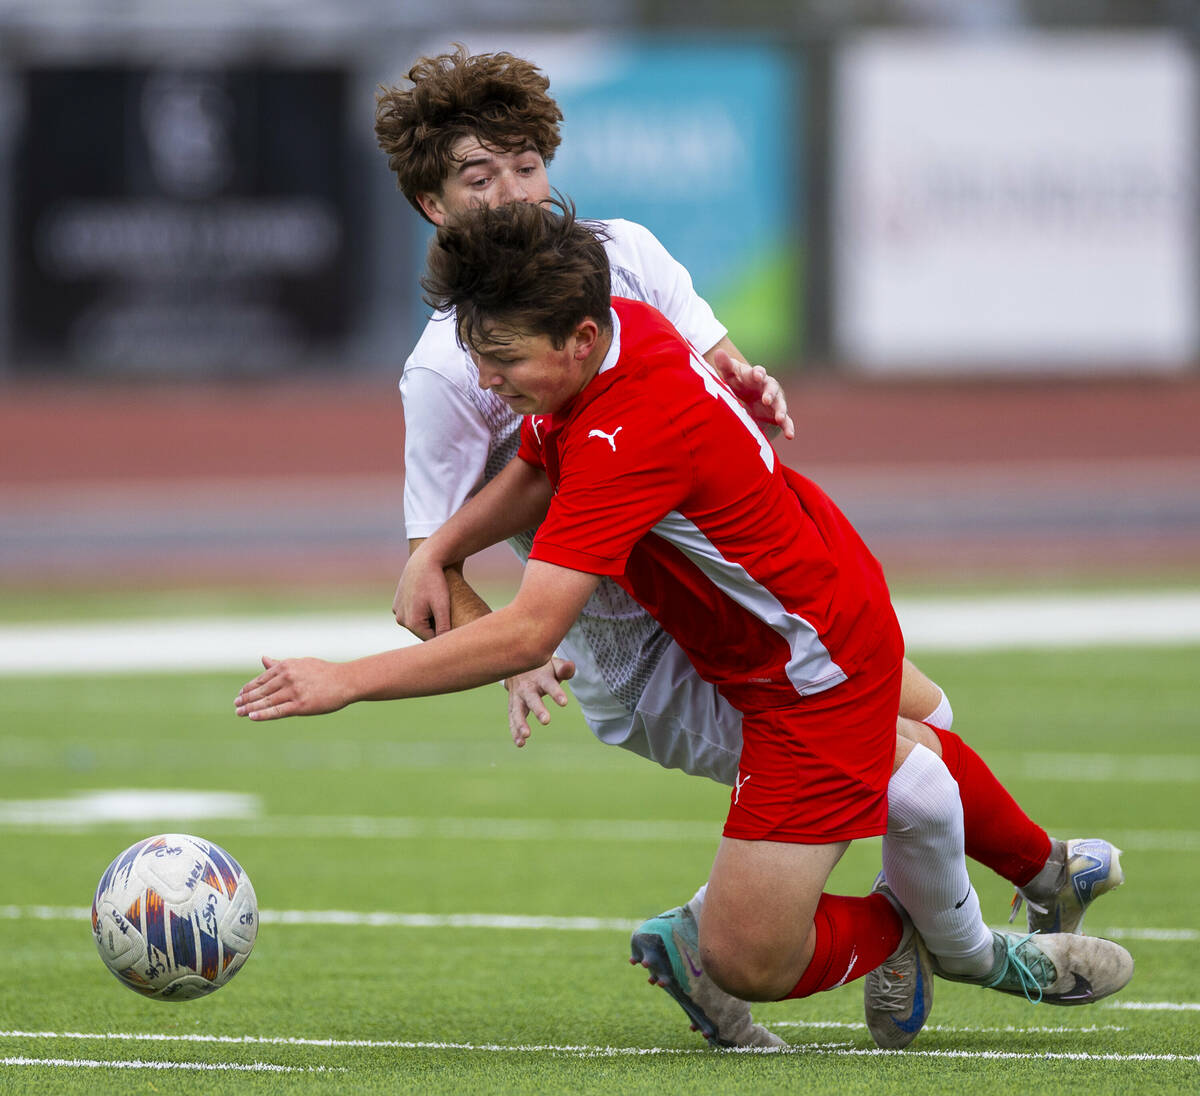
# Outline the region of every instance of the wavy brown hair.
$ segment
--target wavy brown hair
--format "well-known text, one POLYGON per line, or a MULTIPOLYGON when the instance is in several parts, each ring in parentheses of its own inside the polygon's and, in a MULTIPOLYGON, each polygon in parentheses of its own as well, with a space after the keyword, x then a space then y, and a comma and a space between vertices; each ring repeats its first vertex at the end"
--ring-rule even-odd
POLYGON ((549 80, 534 64, 506 52, 470 55, 462 44, 455 44, 455 52, 419 59, 406 74, 413 87, 381 86, 376 98, 375 127, 378 143, 397 177, 398 187, 422 216, 426 216, 415 198, 422 193, 439 193, 455 164, 450 150, 457 140, 468 135, 493 148, 510 152, 532 147, 549 164, 561 140, 559 128, 563 113, 548 93, 549 80))
POLYGON ((438 310, 457 309, 457 334, 460 345, 469 349, 505 342, 504 332, 548 336, 558 350, 584 319, 591 318, 606 332, 610 327, 610 274, 602 225, 577 220, 573 204, 560 198, 544 203, 509 203, 496 208, 475 207, 438 230, 429 248, 426 273, 421 282, 426 302, 438 310))

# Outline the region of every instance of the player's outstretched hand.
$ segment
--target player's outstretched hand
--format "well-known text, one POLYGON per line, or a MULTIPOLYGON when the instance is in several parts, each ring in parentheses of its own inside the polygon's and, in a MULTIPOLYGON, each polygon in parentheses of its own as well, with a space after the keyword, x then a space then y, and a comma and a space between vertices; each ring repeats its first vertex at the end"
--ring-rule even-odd
POLYGON ((723 350, 716 350, 714 357, 714 364, 721 377, 738 398, 745 404, 753 419, 761 426, 778 428, 789 441, 795 438, 794 421, 788 413, 787 404, 781 385, 760 366, 754 366, 733 357, 723 350))
POLYGON ((393 613, 398 624, 407 628, 421 639, 429 639, 450 629, 451 614, 449 589, 442 565, 434 561, 418 546, 409 559, 399 581, 393 604, 393 613))
POLYGON ((339 680, 340 664, 309 658, 277 660, 263 656, 264 673, 243 685, 235 701, 236 714, 257 721, 271 720, 292 716, 324 714, 338 710, 350 702, 351 698, 339 680))
POLYGON ((566 707, 569 698, 560 683, 569 679, 575 674, 575 664, 571 661, 553 657, 550 662, 539 668, 505 680, 504 684, 509 693, 508 709, 510 730, 516 747, 523 747, 532 733, 527 721, 530 714, 544 726, 551 722, 551 716, 542 699, 548 695, 559 707, 566 707))

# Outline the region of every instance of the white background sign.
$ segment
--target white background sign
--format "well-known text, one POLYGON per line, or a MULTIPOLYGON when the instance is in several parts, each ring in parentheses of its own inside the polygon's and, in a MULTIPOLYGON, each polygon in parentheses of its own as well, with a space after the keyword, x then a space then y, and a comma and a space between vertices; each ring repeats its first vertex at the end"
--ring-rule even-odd
POLYGON ((903 371, 1179 369, 1194 360, 1197 348, 1196 120, 1193 61, 1182 43, 1167 35, 1047 33, 998 38, 953 38, 892 34, 867 35, 842 48, 837 64, 834 192, 835 334, 839 351, 850 364, 871 372, 903 371))

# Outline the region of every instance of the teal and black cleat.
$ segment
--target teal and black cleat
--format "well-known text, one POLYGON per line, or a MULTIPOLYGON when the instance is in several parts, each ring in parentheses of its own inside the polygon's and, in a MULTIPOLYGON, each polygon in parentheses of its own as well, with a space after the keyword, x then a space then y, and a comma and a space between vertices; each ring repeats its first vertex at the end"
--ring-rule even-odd
POLYGON ((1026 998, 1029 1002, 1069 1006, 1089 1004, 1107 997, 1124 987, 1133 976, 1134 964, 1128 951, 1114 942, 1101 938, 1065 933, 1047 935, 1000 932, 993 931, 994 961, 992 970, 985 975, 973 976, 946 973, 938 968, 936 956, 932 960, 935 973, 950 980, 964 982, 1026 998))
POLYGON ((785 1042, 752 1020, 749 1004, 724 992, 705 973, 701 965, 697 922, 688 906, 674 908, 643 923, 631 936, 631 963, 649 969, 651 983, 664 989, 687 1014, 692 1025, 713 1047, 783 1047, 785 1042))
POLYGON ((1094 900, 1121 885, 1125 879, 1120 860, 1121 850, 1104 839, 1073 839, 1069 841, 1054 840, 1047 866, 1031 883, 1017 889, 1010 918, 1014 919, 1023 900, 1027 908, 1027 926, 1031 934, 1081 933, 1084 915, 1094 900))
POLYGON ((901 1049, 909 1045, 925 1025, 932 1007, 934 981, 930 957, 923 940, 906 914, 892 896, 881 873, 876 879, 873 892, 883 892, 897 909, 904 923, 904 933, 893 955, 864 977, 864 1008, 867 1027, 876 1045, 885 1049, 901 1049))

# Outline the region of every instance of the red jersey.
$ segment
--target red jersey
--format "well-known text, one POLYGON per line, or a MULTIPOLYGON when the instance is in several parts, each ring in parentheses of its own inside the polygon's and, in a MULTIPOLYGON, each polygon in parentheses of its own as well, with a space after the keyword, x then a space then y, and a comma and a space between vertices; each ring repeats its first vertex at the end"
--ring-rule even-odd
POLYGON ((625 587, 684 649, 698 671, 744 711, 778 708, 840 684, 871 656, 896 625, 882 571, 844 516, 814 484, 784 466, 742 406, 660 313, 642 302, 613 298, 613 341, 598 374, 572 402, 551 416, 530 416, 522 424, 521 458, 546 470, 556 490, 547 516, 537 533, 530 558, 593 574, 612 576, 625 587))

